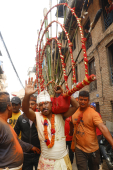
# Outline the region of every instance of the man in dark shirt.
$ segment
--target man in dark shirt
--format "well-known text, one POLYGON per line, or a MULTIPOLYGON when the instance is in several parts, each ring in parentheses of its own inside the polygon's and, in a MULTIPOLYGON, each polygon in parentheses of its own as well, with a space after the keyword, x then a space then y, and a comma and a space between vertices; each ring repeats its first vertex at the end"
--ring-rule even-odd
MULTIPOLYGON (((9 120, 9 124, 14 128, 15 125, 18 118, 21 114, 20 108, 21 106, 21 101, 19 97, 16 96, 11 99, 12 107, 12 116, 9 120)), ((19 138, 21 138, 20 136, 19 138)))
POLYGON ((0 92, 0 168, 1 168, 5 169, 6 167, 9 168, 14 168, 16 170, 18 168, 19 168, 19 170, 23 169, 22 168, 23 158, 23 152, 21 147, 17 139, 16 134, 13 129, 9 124, 8 126, 7 119, 10 118, 12 115, 12 106, 10 101, 9 94, 5 92, 0 92))
MULTIPOLYGON (((29 143, 37 147, 38 148, 40 148, 40 143, 38 138, 38 134, 34 123, 30 120, 27 118, 25 114, 21 115, 20 114, 19 118, 18 118, 15 126, 14 129, 18 136, 19 135, 21 131, 21 140, 25 142, 29 143)), ((37 168, 39 157, 40 155, 36 153, 36 154, 31 151, 27 153, 24 153, 24 159, 23 166, 23 170, 33 170, 33 165, 35 168, 35 170, 37 170, 37 168)), ((33 96, 30 96, 29 107, 34 111, 36 111, 37 103, 36 105, 36 100, 35 96, 31 95, 33 96)))
POLYGON ((10 170, 10 168, 16 170, 22 170, 23 158, 23 149, 25 153, 26 152, 32 150, 35 152, 38 152, 38 149, 32 145, 21 141, 20 139, 19 141, 15 132, 11 126, 7 123, 7 119, 11 117, 12 115, 12 105, 10 101, 9 94, 6 92, 0 92, 0 170, 4 170, 8 169, 10 170))

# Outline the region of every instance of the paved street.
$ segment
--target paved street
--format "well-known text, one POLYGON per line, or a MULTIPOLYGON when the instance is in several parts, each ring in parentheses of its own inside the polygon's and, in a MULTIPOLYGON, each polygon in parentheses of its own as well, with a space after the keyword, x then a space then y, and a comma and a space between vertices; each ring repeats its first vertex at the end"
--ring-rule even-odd
POLYGON ((77 170, 76 162, 75 157, 74 155, 74 160, 72 165, 72 169, 75 170, 77 170))

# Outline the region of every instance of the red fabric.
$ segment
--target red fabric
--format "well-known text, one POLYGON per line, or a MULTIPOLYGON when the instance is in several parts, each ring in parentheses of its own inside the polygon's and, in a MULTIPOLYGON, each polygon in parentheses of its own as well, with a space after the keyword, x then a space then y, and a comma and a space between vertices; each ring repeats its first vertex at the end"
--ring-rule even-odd
POLYGON ((113 9, 113 2, 109 7, 107 13, 107 14, 111 12, 113 9))
POLYGON ((109 14, 113 9, 113 2, 109 9, 109 14))
MULTIPOLYGON (((96 132, 97 136, 102 135, 102 132, 98 129, 100 128, 96 127, 96 132)), ((101 117, 100 113, 98 113, 100 117, 101 117)))
POLYGON ((60 114, 68 111, 70 104, 70 96, 66 97, 64 97, 61 95, 58 97, 51 98, 52 104, 52 112, 55 114, 60 114))
POLYGON ((69 124, 71 120, 71 116, 65 120, 65 131, 66 141, 72 141, 72 137, 74 137, 69 135, 70 129, 70 125, 69 124))

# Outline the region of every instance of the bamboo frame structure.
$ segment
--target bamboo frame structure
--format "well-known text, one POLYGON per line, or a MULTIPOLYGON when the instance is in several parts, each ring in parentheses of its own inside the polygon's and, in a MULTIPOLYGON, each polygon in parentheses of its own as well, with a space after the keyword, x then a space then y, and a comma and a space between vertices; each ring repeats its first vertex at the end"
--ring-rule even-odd
POLYGON ((73 58, 72 45, 72 43, 69 38, 69 35, 66 30, 64 24, 62 25, 59 21, 55 21, 55 20, 50 23, 46 28, 43 33, 41 39, 40 38, 40 34, 42 30, 42 27, 44 23, 44 21, 42 23, 40 31, 38 36, 37 49, 37 60, 36 67, 37 67, 36 71, 37 71, 36 75, 38 75, 38 71, 39 71, 40 85, 41 90, 45 89, 44 88, 44 79, 42 75, 42 65, 44 52, 47 45, 50 45, 50 41, 51 43, 52 39, 54 39, 56 40, 58 45, 59 51, 60 56, 63 70, 65 83, 66 84, 67 92, 62 95, 67 96, 69 96, 73 94, 75 92, 79 90, 85 86, 90 84, 90 83, 96 79, 96 76, 94 75, 89 76, 88 73, 88 62, 86 50, 85 44, 86 40, 83 35, 83 32, 81 24, 81 18, 78 18, 76 14, 75 13, 75 6, 74 8, 68 7, 70 6, 66 3, 62 3, 54 6, 48 11, 44 19, 45 20, 46 19, 49 12, 55 7, 62 5, 67 6, 70 10, 73 16, 76 18, 80 33, 81 37, 82 48, 83 52, 84 59, 85 71, 85 76, 84 80, 76 85, 75 68, 75 62, 73 58), (66 37, 67 37, 68 43, 71 59, 72 68, 73 76, 72 80, 75 85, 70 91, 67 84, 67 82, 68 76, 66 75, 65 68, 64 57, 61 52, 62 44, 58 41, 57 37, 53 38, 47 39, 47 42, 43 49, 41 49, 41 43, 43 39, 44 35, 48 30, 48 29, 54 22, 58 23, 61 27, 65 33, 66 37), (39 45, 39 50, 38 48, 39 45))

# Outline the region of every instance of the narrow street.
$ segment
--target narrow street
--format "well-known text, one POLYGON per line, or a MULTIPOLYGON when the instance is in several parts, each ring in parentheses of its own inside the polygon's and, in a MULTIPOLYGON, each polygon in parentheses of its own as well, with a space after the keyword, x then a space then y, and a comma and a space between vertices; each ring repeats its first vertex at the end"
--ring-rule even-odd
POLYGON ((113 170, 113 0, 43 0, 39 1, 37 0, 30 1, 24 0, 17 1, 13 0, 1 0, 0 3, 0 77, 0 170, 93 170, 113 170))
POLYGON ((72 169, 74 170, 78 170, 76 165, 76 161, 75 156, 74 154, 74 160, 72 165, 72 169))
POLYGON ((73 162, 72 169, 75 170, 79 170, 77 168, 75 158, 74 160, 74 164, 73 162))

